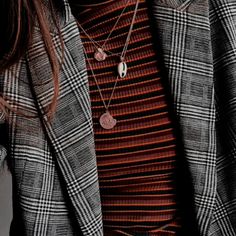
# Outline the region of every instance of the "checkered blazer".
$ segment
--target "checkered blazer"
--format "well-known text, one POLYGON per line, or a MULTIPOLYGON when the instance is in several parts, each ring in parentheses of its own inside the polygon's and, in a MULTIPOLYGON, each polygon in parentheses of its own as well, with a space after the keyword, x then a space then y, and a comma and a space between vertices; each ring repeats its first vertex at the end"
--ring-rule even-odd
MULTIPOLYGON (((4 97, 15 109, 26 112, 30 112, 38 118, 28 119, 12 113, 7 123, 3 112, 0 113, 0 161, 7 157, 13 178, 13 219, 11 227, 11 235, 42 236, 103 235, 102 220, 91 113, 86 67, 79 32, 67 1, 63 0, 64 7, 60 14, 60 26, 65 48, 65 57, 60 76, 60 94, 57 111, 51 123, 42 115, 46 106, 50 103, 53 92, 53 85, 50 81, 51 71, 39 28, 35 26, 32 44, 23 58, 11 68, 0 75, 0 88, 4 97)), ((166 75, 173 100, 175 114, 183 143, 183 158, 187 163, 194 194, 194 210, 196 214, 197 229, 200 236, 236 236, 236 230, 236 37, 236 0, 149 0, 153 32, 162 53, 161 57, 164 68, 163 76, 166 75)), ((51 32, 58 57, 61 58, 60 38, 52 27, 51 32)))

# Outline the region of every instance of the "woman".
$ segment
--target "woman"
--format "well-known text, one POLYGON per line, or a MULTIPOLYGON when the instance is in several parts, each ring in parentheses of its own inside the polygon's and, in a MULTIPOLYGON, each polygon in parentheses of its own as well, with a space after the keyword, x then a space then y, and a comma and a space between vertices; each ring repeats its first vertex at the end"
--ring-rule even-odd
POLYGON ((236 46, 234 42, 236 17, 234 1, 185 0, 163 1, 156 0, 96 1, 17 1, 1 2, 1 71, 1 159, 6 158, 13 177, 13 218, 10 235, 174 235, 236 235, 235 222, 235 168, 234 79, 236 75, 234 57, 236 46))

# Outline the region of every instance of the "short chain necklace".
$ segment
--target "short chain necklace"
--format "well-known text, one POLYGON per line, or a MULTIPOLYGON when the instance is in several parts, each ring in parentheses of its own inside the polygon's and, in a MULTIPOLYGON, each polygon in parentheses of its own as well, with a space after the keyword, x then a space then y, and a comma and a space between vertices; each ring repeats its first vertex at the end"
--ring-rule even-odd
MULTIPOLYGON (((124 78, 120 76, 120 74, 116 76, 116 79, 113 87, 112 92, 110 96, 107 105, 106 103, 101 90, 98 82, 87 54, 83 45, 84 53, 86 58, 93 77, 99 92, 103 105, 105 109, 105 113, 103 113, 100 117, 99 122, 102 128, 107 129, 107 130, 112 129, 116 126, 117 122, 117 120, 110 114, 109 109, 115 90, 116 89, 119 78, 124 78)), ((137 0, 135 7, 134 12, 131 23, 126 40, 124 47, 121 54, 121 60, 124 61, 128 47, 133 29, 137 13, 139 2, 139 0, 137 0)))
POLYGON ((96 49, 94 54, 94 58, 98 61, 104 61, 107 57, 108 56, 107 54, 120 56, 120 54, 111 52, 112 51, 106 50, 105 51, 105 47, 112 34, 121 18, 125 11, 127 7, 130 0, 127 0, 125 7, 124 7, 116 21, 110 32, 105 40, 102 45, 100 44, 91 37, 78 21, 77 22, 77 23, 79 27, 92 43, 96 49))
POLYGON ((105 5, 109 3, 116 1, 114 0, 110 0, 103 2, 99 3, 95 3, 89 4, 85 3, 87 4, 80 4, 76 3, 75 5, 81 7, 93 7, 98 6, 105 5))

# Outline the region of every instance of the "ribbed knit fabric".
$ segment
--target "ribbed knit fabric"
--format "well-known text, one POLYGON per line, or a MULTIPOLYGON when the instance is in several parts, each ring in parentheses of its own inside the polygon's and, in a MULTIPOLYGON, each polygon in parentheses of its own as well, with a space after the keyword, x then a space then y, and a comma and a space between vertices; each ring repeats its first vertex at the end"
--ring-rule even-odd
MULTIPOLYGON (((146 3, 142 0, 139 6, 134 28, 126 57, 126 61, 128 65, 128 74, 126 78, 119 80, 109 111, 117 120, 117 124, 113 130, 104 130, 98 123, 99 118, 105 110, 94 79, 88 65, 90 91, 94 128, 97 159, 102 205, 105 235, 109 236, 116 235, 169 235, 175 235, 180 226, 180 221, 176 218, 177 212, 177 204, 175 198, 175 187, 173 177, 176 160, 176 139, 173 134, 173 125, 168 110, 165 93, 160 76, 157 56, 153 46, 153 40, 150 29, 146 3)), ((71 0, 74 12, 80 23, 92 38, 102 44, 125 5, 126 1, 117 0, 112 3, 91 9, 87 8, 78 13, 76 4, 80 0, 71 0)), ((116 66, 120 59, 116 56, 109 56, 104 62, 98 62, 92 58, 95 48, 86 35, 81 30, 81 37, 87 54, 107 104, 116 78, 116 66)), ((121 53, 128 32, 136 1, 131 0, 125 12, 105 48, 116 53, 121 53)))

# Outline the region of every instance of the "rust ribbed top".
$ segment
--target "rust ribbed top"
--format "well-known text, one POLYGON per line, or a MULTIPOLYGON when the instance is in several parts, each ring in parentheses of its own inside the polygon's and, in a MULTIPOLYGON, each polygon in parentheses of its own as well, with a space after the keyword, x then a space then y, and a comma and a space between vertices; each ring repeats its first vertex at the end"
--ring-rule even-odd
MULTIPOLYGON (((165 93, 160 76, 156 52, 153 45, 153 40, 150 28, 146 2, 141 0, 139 6, 134 28, 126 57, 126 61, 128 65, 128 73, 126 78, 119 80, 110 107, 110 112, 117 120, 117 125, 111 130, 104 130, 98 123, 99 118, 105 110, 92 74, 88 65, 90 93, 91 99, 98 168, 105 236, 120 235, 159 235, 176 235, 176 231, 180 228, 180 221, 176 219, 177 211, 177 204, 175 198, 175 187, 173 177, 176 158, 176 139, 173 133, 173 125, 168 110, 165 93)), ((80 23, 90 36, 101 44, 107 36, 127 1, 117 0, 102 6, 90 8, 79 8, 76 4, 80 0, 71 0, 74 11, 80 23)), ((80 30, 83 44, 107 104, 116 78, 116 66, 120 59, 116 56, 109 56, 104 62, 97 62, 93 57, 95 47, 84 33, 80 30)), ((123 48, 133 14, 136 1, 130 0, 128 6, 105 48, 119 54, 123 48)))

